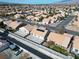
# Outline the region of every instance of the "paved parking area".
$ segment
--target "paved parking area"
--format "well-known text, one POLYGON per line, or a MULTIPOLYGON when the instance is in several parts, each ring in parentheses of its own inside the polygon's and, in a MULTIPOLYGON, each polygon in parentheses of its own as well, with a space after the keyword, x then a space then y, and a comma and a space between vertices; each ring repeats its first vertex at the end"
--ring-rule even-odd
POLYGON ((11 50, 12 49, 8 49, 6 50, 5 50, 1 53, 4 53, 8 55, 9 57, 9 59, 19 59, 21 55, 20 53, 17 57, 14 53, 16 52, 11 50))

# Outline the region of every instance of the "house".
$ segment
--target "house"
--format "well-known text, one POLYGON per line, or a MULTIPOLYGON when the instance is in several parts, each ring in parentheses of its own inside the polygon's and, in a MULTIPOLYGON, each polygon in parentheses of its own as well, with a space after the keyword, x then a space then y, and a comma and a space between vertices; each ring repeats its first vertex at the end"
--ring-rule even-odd
POLYGON ((59 11, 64 18, 65 16, 65 12, 63 10, 59 10, 59 11))
POLYGON ((79 15, 79 12, 78 11, 74 11, 73 14, 73 15, 77 16, 75 15, 79 15))
POLYGON ((54 23, 57 19, 54 15, 53 17, 48 17, 51 19, 50 23, 54 23))
POLYGON ((27 19, 32 21, 33 18, 34 20, 34 16, 30 15, 26 17, 27 19))
POLYGON ((79 30, 79 15, 77 18, 73 18, 71 22, 68 24, 66 28, 69 30, 75 31, 79 32, 78 28, 79 30))
POLYGON ((59 20, 58 17, 62 17, 62 15, 61 14, 57 14, 52 17, 50 17, 51 21, 51 23, 53 23, 58 20, 59 20))
POLYGON ((32 18, 32 21, 38 21, 39 19, 39 17, 36 17, 32 18))
POLYGON ((62 17, 62 15, 61 14, 57 14, 53 16, 49 16, 48 18, 44 18, 42 22, 44 24, 54 23, 54 22, 58 20, 58 17, 62 17))
POLYGON ((14 14, 14 18, 17 18, 15 19, 20 18, 21 15, 20 14, 16 14, 15 16, 14 14))
POLYGON ((39 15, 43 14, 43 11, 37 11, 33 12, 33 14, 39 15))
POLYGON ((51 19, 47 18, 44 18, 42 22, 42 24, 49 24, 49 23, 51 19))
POLYGON ((40 15, 45 18, 48 16, 44 14, 40 15))
POLYGON ((79 36, 75 36, 73 42, 73 47, 72 45, 73 49, 72 47, 72 52, 79 55, 79 36))
POLYGON ((35 26, 33 26, 29 24, 23 27, 26 28, 30 33, 34 27, 35 26))
POLYGON ((15 33, 23 37, 27 36, 28 35, 29 35, 33 28, 33 26, 31 25, 25 25, 27 26, 20 27, 18 31, 16 32, 15 33))
POLYGON ((73 24, 74 26, 79 28, 79 21, 74 21, 73 24))
POLYGON ((69 24, 66 28, 70 29, 68 30, 79 31, 78 28, 79 30, 79 19, 75 20, 74 18, 73 20, 75 21, 73 21, 70 23, 69 24))
POLYGON ((7 27, 11 28, 15 30, 16 28, 17 30, 19 26, 20 27, 21 24, 22 26, 22 22, 19 22, 15 20, 16 21, 10 20, 8 21, 4 21, 4 24, 8 26, 7 27))
POLYGON ((57 45, 61 46, 65 48, 67 48, 70 41, 72 37, 72 35, 66 33, 62 34, 57 33, 53 32, 51 32, 48 37, 47 40, 48 41, 52 41, 57 45))
POLYGON ((47 17, 49 18, 44 18, 42 22, 44 24, 54 23, 54 21, 58 20, 54 17, 47 17))
POLYGON ((2 22, 6 25, 9 25, 12 21, 13 20, 9 20, 7 21, 2 22))
POLYGON ((39 29, 35 27, 34 29, 33 27, 33 31, 32 29, 31 34, 35 37, 42 39, 44 39, 45 36, 47 32, 47 30, 45 30, 39 29))

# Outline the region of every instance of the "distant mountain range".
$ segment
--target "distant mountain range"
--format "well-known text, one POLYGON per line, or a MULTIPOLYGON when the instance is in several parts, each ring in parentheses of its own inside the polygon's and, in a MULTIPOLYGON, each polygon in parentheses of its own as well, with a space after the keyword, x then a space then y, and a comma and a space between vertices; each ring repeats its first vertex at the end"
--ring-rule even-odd
POLYGON ((70 0, 66 1, 61 2, 63 3, 68 4, 79 4, 79 0, 70 0))
MULTIPOLYGON (((62 0, 61 2, 57 3, 54 4, 79 4, 79 0, 62 0)), ((14 3, 10 2, 12 3, 4 2, 0 2, 0 4, 22 4, 20 3, 14 3)), ((51 4, 53 4, 52 1, 51 4)))

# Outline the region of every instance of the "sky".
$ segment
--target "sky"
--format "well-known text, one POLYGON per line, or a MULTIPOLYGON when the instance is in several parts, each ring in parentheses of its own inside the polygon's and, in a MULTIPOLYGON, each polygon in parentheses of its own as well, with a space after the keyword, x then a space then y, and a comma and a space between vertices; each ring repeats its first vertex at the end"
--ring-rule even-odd
POLYGON ((12 3, 16 3, 29 4, 47 4, 54 3, 58 3, 62 1, 69 1, 67 0, 0 0, 0 2, 5 2, 12 3))

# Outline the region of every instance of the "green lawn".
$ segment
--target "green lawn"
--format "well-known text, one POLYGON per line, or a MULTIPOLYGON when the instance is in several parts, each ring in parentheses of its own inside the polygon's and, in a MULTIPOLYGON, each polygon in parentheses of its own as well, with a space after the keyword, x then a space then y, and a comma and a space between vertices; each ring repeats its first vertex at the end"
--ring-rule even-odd
POLYGON ((79 59, 79 56, 76 56, 75 54, 75 59, 79 59))
POLYGON ((63 48, 55 45, 51 45, 50 47, 49 45, 49 48, 54 50, 58 52, 67 56, 70 54, 67 52, 68 51, 63 48))

